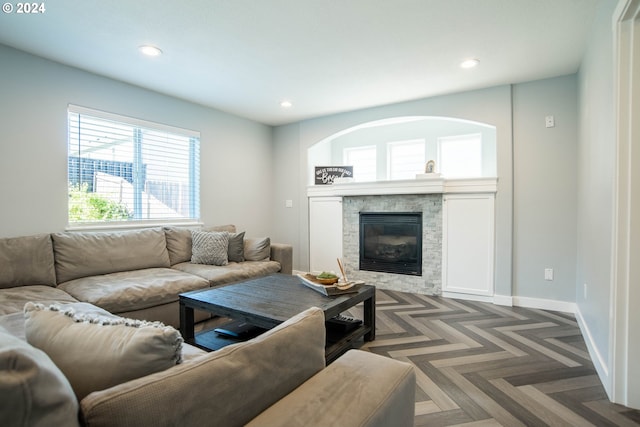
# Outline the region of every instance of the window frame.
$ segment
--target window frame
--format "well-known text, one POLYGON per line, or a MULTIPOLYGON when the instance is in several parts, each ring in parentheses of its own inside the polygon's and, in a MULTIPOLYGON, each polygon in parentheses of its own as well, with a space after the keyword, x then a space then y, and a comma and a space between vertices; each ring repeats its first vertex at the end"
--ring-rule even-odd
POLYGON ((353 166, 354 180, 356 182, 368 182, 377 181, 377 177, 378 169, 377 164, 378 154, 377 145, 363 145, 361 146, 347 147, 343 148, 343 163, 346 165, 353 166), (366 150, 373 150, 374 154, 374 175, 373 180, 362 180, 358 178, 356 165, 349 161, 347 152, 362 151, 366 150))
POLYGON ((461 179, 483 177, 483 146, 482 133, 477 132, 475 133, 463 134, 438 137, 437 140, 437 171, 441 173, 446 178, 461 179), (445 170, 443 168, 444 163, 443 160, 443 154, 442 143, 448 141, 462 140, 474 138, 479 141, 479 156, 478 160, 479 172, 477 175, 447 175, 445 170))
MULTIPOLYGON (((69 194, 71 180, 69 164, 72 156, 71 146, 72 140, 72 115, 84 116, 95 119, 109 121, 126 126, 132 126, 135 130, 132 138, 142 130, 147 131, 163 133, 182 138, 189 138, 187 167, 182 171, 187 173, 187 183, 189 203, 189 216, 183 216, 172 218, 132 218, 120 220, 71 221, 70 214, 70 199, 68 195, 67 206, 67 223, 66 230, 101 230, 139 228, 167 225, 184 226, 202 225, 200 215, 200 132, 188 129, 140 119, 71 104, 67 106, 67 194, 69 194)), ((132 163, 136 163, 132 157, 132 163)), ((75 142, 80 143, 77 138, 75 142)))
POLYGON ((392 156, 393 147, 413 145, 422 145, 422 160, 418 163, 420 163, 420 167, 415 171, 415 175, 424 172, 424 165, 426 161, 426 140, 423 138, 412 138, 414 139, 394 141, 386 143, 387 151, 387 166, 386 170, 387 180, 391 181, 394 180, 399 180, 414 179, 415 176, 404 178, 393 178, 393 154, 392 156))

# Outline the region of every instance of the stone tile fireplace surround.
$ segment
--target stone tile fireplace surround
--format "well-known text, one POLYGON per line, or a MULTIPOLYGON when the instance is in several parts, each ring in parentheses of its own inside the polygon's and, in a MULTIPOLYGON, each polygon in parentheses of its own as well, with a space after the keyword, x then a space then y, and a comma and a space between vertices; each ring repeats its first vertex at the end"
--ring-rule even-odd
POLYGON ((352 272, 352 277, 369 283, 375 283, 379 288, 408 292, 436 295, 441 294, 442 264, 442 194, 415 194, 413 195, 380 195, 343 197, 343 260, 346 270, 352 272), (422 276, 415 276, 359 270, 359 212, 422 212, 422 276))

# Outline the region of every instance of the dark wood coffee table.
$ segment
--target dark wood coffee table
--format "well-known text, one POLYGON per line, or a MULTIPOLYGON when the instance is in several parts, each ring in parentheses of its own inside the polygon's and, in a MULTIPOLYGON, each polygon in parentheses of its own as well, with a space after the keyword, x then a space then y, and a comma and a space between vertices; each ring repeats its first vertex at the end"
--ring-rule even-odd
POLYGON ((347 350, 356 346, 356 341, 362 338, 366 341, 375 340, 375 287, 370 285, 361 285, 356 293, 327 297, 303 285, 302 280, 296 276, 280 274, 274 274, 221 287, 184 293, 179 295, 180 311, 180 331, 186 342, 209 351, 215 350, 238 341, 220 336, 212 330, 194 334, 194 309, 207 311, 213 314, 237 320, 241 320, 264 329, 270 329, 313 306, 323 309, 326 321, 364 301, 364 320, 359 327, 343 334, 327 333, 327 344, 325 354, 328 364, 347 350))

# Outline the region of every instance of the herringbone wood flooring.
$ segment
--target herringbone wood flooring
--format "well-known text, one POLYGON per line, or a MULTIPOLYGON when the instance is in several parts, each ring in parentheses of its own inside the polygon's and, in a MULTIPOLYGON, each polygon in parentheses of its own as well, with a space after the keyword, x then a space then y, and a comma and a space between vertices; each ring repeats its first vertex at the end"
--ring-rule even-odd
MULTIPOLYGON (((376 308, 376 340, 365 344, 362 349, 411 363, 416 367, 417 380, 415 426, 422 426, 603 426, 640 426, 640 411, 632 410, 609 402, 591 361, 574 317, 568 314, 541 310, 505 307, 482 303, 382 290, 378 290, 376 308)), ((355 317, 363 316, 359 305, 347 313, 355 317)))

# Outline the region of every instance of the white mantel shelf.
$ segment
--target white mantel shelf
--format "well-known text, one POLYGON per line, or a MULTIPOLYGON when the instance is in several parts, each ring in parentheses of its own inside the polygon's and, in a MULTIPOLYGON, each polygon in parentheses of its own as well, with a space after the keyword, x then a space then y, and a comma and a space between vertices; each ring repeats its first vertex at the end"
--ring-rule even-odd
POLYGON ((422 194, 491 193, 497 193, 497 178, 446 179, 439 177, 408 180, 378 181, 373 182, 345 183, 326 185, 315 185, 307 187, 307 197, 315 197, 355 196, 372 195, 422 194))

